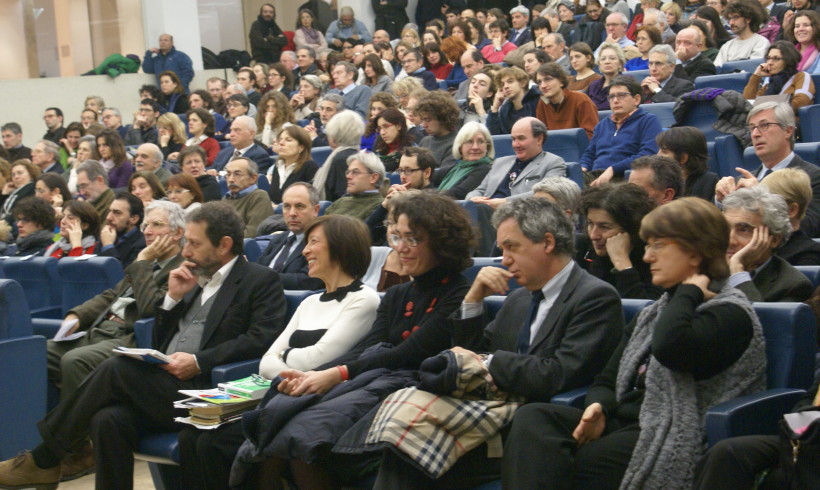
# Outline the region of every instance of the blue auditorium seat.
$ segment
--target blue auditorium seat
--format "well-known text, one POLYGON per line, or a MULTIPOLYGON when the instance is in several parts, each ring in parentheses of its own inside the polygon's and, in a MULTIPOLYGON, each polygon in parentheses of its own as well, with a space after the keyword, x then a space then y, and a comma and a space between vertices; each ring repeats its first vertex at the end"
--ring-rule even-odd
POLYGON ((683 119, 679 126, 692 126, 701 130, 708 141, 712 141, 718 136, 724 135, 724 133, 719 132, 711 126, 717 121, 717 114, 710 102, 703 101, 699 102, 691 102, 688 112, 684 115, 683 119))
POLYGON ((227 182, 226 181, 224 177, 220 176, 217 179, 220 190, 220 194, 221 196, 225 196, 228 192, 227 182))
MULTIPOLYGON (((796 143, 793 150, 795 154, 799 156, 806 161, 817 164, 820 162, 820 142, 810 142, 808 143, 796 143)), ((761 161, 756 154, 753 147, 749 147, 744 150, 743 155, 743 162, 742 167, 750 171, 755 169, 761 165, 761 161)))
POLYGON ((393 185, 401 184, 401 177, 398 173, 394 172, 389 172, 391 173, 387 173, 387 176, 390 181, 390 184, 393 185))
POLYGON ((814 288, 820 287, 820 266, 795 266, 798 270, 804 274, 812 283, 814 288))
POLYGON ((511 135, 507 134, 502 135, 495 135, 491 136, 496 159, 501 157, 513 155, 512 142, 511 135))
POLYGON ((727 90, 733 90, 742 94, 752 72, 744 72, 742 73, 728 73, 717 75, 696 77, 694 84, 696 89, 709 88, 721 88, 727 90))
POLYGON ((631 77, 640 83, 644 80, 644 79, 650 75, 648 68, 643 70, 625 71, 623 74, 631 77))
POLYGON ((262 174, 258 174, 257 184, 258 188, 265 191, 269 191, 270 189, 270 183, 266 175, 262 174))
POLYGON ((721 177, 730 176, 737 176, 739 173, 734 169, 738 166, 743 166, 739 163, 743 161, 743 149, 740 143, 736 137, 732 135, 721 135, 714 138, 714 157, 717 170, 713 170, 721 177))
POLYGON ((311 157, 317 164, 320 168, 324 164, 328 156, 332 153, 332 149, 328 146, 324 146, 322 147, 316 147, 311 149, 311 157))
POLYGON ((810 105, 798 109, 799 125, 799 130, 801 138, 803 142, 820 142, 820 105, 810 105))
POLYGON ((220 148, 220 150, 227 148, 231 146, 230 141, 226 140, 225 141, 221 141, 219 142, 220 148))
POLYGON ((33 336, 28 304, 21 285, 13 280, 0 278, 0 374, 0 390, 4 395, 4 401, 0 406, 0 459, 10 459, 22 450, 34 448, 41 440, 36 425, 46 414, 46 388, 47 384, 46 363, 46 342, 43 336, 33 336))
POLYGON ((722 74, 732 73, 736 71, 743 71, 753 73, 757 67, 765 61, 765 60, 761 58, 759 59, 740 60, 738 61, 727 62, 721 67, 717 67, 719 72, 722 74))
MULTIPOLYGON (((328 201, 323 200, 318 202, 320 207, 319 211, 318 216, 323 216, 326 209, 334 202, 328 201)), ((282 205, 280 202, 274 209, 274 214, 282 214, 282 205)))
POLYGON ((250 238, 246 238, 244 241, 244 254, 248 262, 256 262, 260 256, 262 251, 259 246, 255 239, 250 238))
POLYGON ((820 104, 820 90, 818 90, 818 87, 820 87, 820 74, 812 74, 811 76, 816 90, 815 95, 814 103, 816 104, 820 104))
POLYGON ((653 114, 658 118, 660 123, 663 128, 667 128, 672 127, 675 123, 675 119, 673 113, 675 102, 668 102, 666 103, 660 103, 642 104, 640 107, 647 112, 653 114))
POLYGON ((583 172, 582 168, 580 164, 576 162, 566 162, 566 168, 567 178, 574 181, 579 187, 582 191, 584 188, 584 183, 583 172))
MULTIPOLYGON (((461 272, 467 279, 471 285, 481 268, 490 266, 502 268, 506 270, 506 267, 501 264, 502 257, 473 257, 473 265, 461 272)), ((520 287, 514 278, 510 278, 508 282, 509 292, 520 287)), ((506 295, 499 295, 503 299, 506 295)))
POLYGON ((19 283, 23 289, 31 315, 40 318, 62 318, 62 290, 57 267, 58 259, 51 257, 33 257, 25 259, 18 257, 7 257, 2 260, 5 278, 13 279, 19 283))
POLYGON ((589 143, 589 139, 585 131, 581 128, 574 128, 572 129, 550 130, 546 141, 544 145, 544 150, 560 156, 567 162, 575 162, 579 161, 589 143))

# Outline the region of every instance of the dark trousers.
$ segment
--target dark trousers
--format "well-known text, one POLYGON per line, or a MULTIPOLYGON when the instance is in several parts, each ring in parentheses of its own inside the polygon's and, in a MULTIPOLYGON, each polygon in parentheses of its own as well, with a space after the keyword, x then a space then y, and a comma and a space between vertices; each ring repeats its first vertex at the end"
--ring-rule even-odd
POLYGON ((173 420, 175 413, 172 402, 184 398, 177 390, 198 388, 193 380, 182 381, 154 365, 125 357, 116 357, 107 360, 97 367, 73 393, 46 416, 37 426, 47 447, 59 457, 64 458, 77 443, 90 434, 94 447, 94 453, 97 465, 96 489, 129 489, 133 487, 133 453, 136 449, 139 435, 143 432, 172 431, 180 428, 173 420))
POLYGON ((240 422, 234 422, 212 430, 200 430, 193 427, 186 427, 179 434, 180 462, 182 488, 217 490, 229 488, 229 479, 231 467, 239 448, 245 439, 240 422))
POLYGON ((567 406, 541 403, 523 405, 515 414, 510 432, 504 447, 504 456, 502 465, 503 487, 519 489, 531 488, 570 489, 618 489, 629 462, 640 432, 638 424, 632 421, 608 420, 606 428, 599 439, 588 443, 579 448, 572 434, 580 421, 583 411, 567 406))
MULTIPOLYGON (((727 439, 721 441, 707 451, 697 464, 693 489, 729 489, 733 490, 750 489, 754 487, 757 474, 777 466, 779 461, 780 438, 777 436, 766 435, 762 436, 746 436, 727 439)), ((787 488, 781 471, 773 471, 767 478, 764 484, 757 488, 787 488)))

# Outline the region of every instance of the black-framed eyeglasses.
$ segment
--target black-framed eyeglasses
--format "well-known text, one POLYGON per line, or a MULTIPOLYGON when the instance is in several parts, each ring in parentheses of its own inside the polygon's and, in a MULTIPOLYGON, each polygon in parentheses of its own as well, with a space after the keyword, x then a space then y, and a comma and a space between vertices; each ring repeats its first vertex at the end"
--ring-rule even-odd
POLYGON ((408 176, 417 171, 421 171, 422 169, 421 168, 411 169, 402 169, 400 168, 396 170, 396 173, 400 175, 401 176, 408 176))

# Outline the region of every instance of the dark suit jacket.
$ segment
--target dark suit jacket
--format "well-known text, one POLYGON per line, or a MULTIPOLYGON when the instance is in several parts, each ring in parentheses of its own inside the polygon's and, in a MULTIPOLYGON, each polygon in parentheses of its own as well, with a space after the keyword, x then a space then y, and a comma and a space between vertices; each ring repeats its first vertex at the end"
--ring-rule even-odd
POLYGON ((654 103, 675 102, 678 97, 693 90, 694 90, 694 83, 684 78, 678 78, 673 74, 667 82, 658 93, 650 95, 644 95, 643 102, 645 103, 650 101, 654 103))
POLYGON ((183 259, 181 255, 177 255, 159 271, 156 277, 153 276, 153 263, 148 261, 136 261, 125 268, 125 277, 118 284, 68 311, 77 315, 79 319, 79 329, 87 330, 102 321, 112 305, 129 287, 133 287, 134 302, 125 309, 126 323, 130 328, 138 319, 154 317, 157 301, 161 302, 166 294, 168 277, 171 271, 179 266, 183 259))
POLYGON ((310 183, 313 179, 318 169, 318 165, 311 158, 303 163, 299 169, 291 173, 280 188, 279 178, 279 173, 275 167, 272 172, 269 195, 272 202, 277 204, 282 202, 284 192, 287 187, 296 182, 306 182, 310 183))
POLYGON ((410 76, 418 78, 421 80, 424 88, 429 91, 433 91, 438 90, 439 86, 435 76, 431 71, 424 69, 426 70, 408 75, 410 76))
POLYGON ((737 289, 742 291, 751 302, 802 302, 807 300, 813 292, 812 284, 806 276, 783 259, 775 255, 767 265, 755 275, 753 279, 738 285, 737 289))
MULTIPOLYGON (((205 322, 200 348, 196 355, 201 372, 194 381, 197 386, 210 384, 210 371, 216 366, 237 361, 260 358, 285 328, 286 304, 281 283, 276 273, 260 265, 249 263, 240 255, 217 293, 205 322)), ((157 306, 153 338, 153 348, 165 352, 179 328, 179 321, 192 305, 202 289, 196 285, 170 312, 157 306)))
POLYGON ((775 254, 787 261, 792 265, 820 265, 820 244, 807 236, 802 230, 797 230, 791 234, 789 240, 775 251, 775 254))
MULTIPOLYGON (((284 289, 291 290, 315 290, 324 289, 324 283, 319 279, 309 277, 307 273, 308 269, 308 265, 305 258, 302 254, 305 244, 303 239, 287 258, 281 272, 279 272, 279 277, 282 282, 284 289)), ((264 251, 257 261, 257 263, 269 268, 272 262, 284 245, 289 234, 288 232, 275 234, 264 251)))
POLYGON ((516 349, 519 331, 528 314, 531 295, 529 290, 520 287, 510 294, 493 322, 486 324, 486 315, 467 319, 452 319, 454 344, 477 351, 493 352, 489 372, 501 390, 526 396, 529 400, 546 402, 555 394, 590 384, 594 376, 600 372, 618 344, 624 329, 620 298, 612 286, 592 276, 573 263, 569 278, 539 329, 526 354, 517 354, 516 349))
POLYGON ((131 264, 137 257, 140 251, 146 247, 146 242, 143 234, 138 228, 132 235, 128 236, 120 243, 100 253, 101 256, 106 256, 113 257, 119 260, 124 268, 131 264))
MULTIPOLYGON (((820 238, 820 167, 807 162, 796 154, 790 163, 787 168, 798 168, 804 171, 809 175, 813 194, 812 200, 809 204, 805 217, 801 221, 800 229, 806 233, 810 238, 820 238)), ((757 177, 763 166, 759 166, 753 173, 757 177)))
MULTIPOLYGON (((254 143, 251 148, 248 149, 243 156, 252 160, 258 164, 260 174, 264 174, 270 166, 272 162, 271 161, 270 156, 266 150, 258 144, 254 143)), ((233 146, 229 145, 228 147, 221 150, 214 161, 213 168, 217 170, 223 170, 225 166, 230 160, 233 154, 236 150, 233 146)))
POLYGON ((717 75, 717 70, 713 62, 701 54, 699 57, 685 66, 681 64, 675 66, 674 75, 680 78, 684 78, 694 82, 695 78, 706 75, 717 75))
POLYGON ((508 40, 514 44, 519 47, 529 42, 533 41, 531 29, 528 26, 513 42, 512 37, 517 33, 511 28, 508 36, 508 40))

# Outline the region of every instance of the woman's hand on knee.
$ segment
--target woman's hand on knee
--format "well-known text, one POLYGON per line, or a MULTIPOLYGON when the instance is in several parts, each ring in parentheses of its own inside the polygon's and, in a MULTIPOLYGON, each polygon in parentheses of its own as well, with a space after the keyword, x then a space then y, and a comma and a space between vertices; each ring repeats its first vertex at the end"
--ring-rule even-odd
POLYGON ((604 414, 602 405, 599 403, 593 403, 585 409, 580 422, 573 432, 573 438, 575 438, 579 446, 598 439, 601 435, 606 425, 606 418, 604 414))

